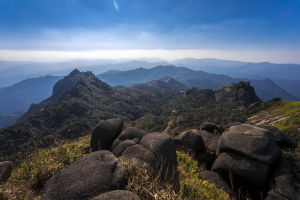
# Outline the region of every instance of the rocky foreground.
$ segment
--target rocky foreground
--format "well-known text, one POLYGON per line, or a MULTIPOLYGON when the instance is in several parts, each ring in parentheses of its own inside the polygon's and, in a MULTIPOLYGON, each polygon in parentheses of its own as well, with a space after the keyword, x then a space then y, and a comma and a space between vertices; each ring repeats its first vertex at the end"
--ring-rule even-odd
MULTIPOLYGON (((118 199, 141 199, 138 194, 125 190, 128 176, 124 162, 137 169, 142 169, 152 176, 159 177, 161 184, 170 184, 175 193, 180 191, 178 165, 176 155, 176 150, 189 152, 191 157, 197 161, 202 171, 203 178, 225 191, 234 199, 247 199, 290 200, 299 199, 300 195, 295 189, 293 177, 289 162, 283 159, 281 152, 282 148, 287 149, 292 149, 296 147, 295 141, 275 128, 267 126, 261 127, 248 124, 235 124, 218 137, 218 126, 213 123, 205 123, 198 129, 187 130, 174 137, 159 133, 147 133, 142 130, 132 127, 125 128, 121 119, 102 120, 95 128, 91 138, 91 148, 93 152, 74 162, 54 176, 50 178, 43 189, 42 200, 91 199, 95 200, 118 199)), ((6 181, 11 170, 9 163, 0 163, 0 169, 2 181, 6 181)))

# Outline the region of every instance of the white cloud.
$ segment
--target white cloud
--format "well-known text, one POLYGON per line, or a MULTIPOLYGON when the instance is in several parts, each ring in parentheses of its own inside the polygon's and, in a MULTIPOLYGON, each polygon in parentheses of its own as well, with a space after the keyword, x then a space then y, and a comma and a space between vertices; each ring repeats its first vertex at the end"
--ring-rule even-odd
POLYGON ((83 51, 40 51, 18 50, 0 50, 0 60, 9 61, 19 61, 42 62, 53 62, 68 61, 76 59, 135 59, 158 58, 170 61, 176 59, 189 57, 200 58, 213 58, 244 61, 255 62, 263 62, 267 61, 277 63, 300 63, 300 51, 284 50, 246 50, 242 51, 238 50, 224 50, 202 49, 175 49, 171 50, 165 49, 130 49, 126 50, 122 49, 117 50, 105 50, 83 51))

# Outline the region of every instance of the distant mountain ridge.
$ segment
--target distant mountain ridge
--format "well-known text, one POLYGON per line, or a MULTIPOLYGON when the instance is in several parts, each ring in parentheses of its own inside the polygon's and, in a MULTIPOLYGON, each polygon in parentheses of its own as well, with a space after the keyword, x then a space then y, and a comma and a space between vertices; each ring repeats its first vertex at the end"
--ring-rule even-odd
POLYGON ((203 89, 211 89, 215 90, 225 85, 245 80, 246 81, 250 81, 254 87, 257 91, 258 96, 264 101, 269 100, 273 98, 280 98, 290 100, 297 100, 297 97, 290 94, 283 89, 278 86, 275 82, 269 79, 263 80, 254 80, 235 78, 237 79, 232 78, 229 76, 217 74, 208 73, 201 71, 197 71, 182 67, 170 66, 158 66, 151 69, 139 68, 134 70, 122 71, 115 71, 112 73, 104 73, 96 76, 101 80, 111 85, 115 86, 120 85, 127 86, 131 86, 137 84, 147 83, 149 87, 149 82, 156 79, 160 79, 167 76, 173 79, 190 88, 195 87, 203 89))

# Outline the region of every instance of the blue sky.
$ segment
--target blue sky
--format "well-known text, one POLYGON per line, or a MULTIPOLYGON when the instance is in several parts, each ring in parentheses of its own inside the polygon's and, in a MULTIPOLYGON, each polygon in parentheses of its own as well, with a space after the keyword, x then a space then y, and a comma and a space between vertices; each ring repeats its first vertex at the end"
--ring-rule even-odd
POLYGON ((165 55, 170 53, 167 59, 182 57, 212 57, 254 61, 295 62, 300 63, 299 55, 300 51, 300 0, 0 0, 0 59, 11 60, 21 58, 30 58, 34 60, 37 55, 41 55, 51 52, 52 57, 46 59, 60 59, 60 55, 68 53, 69 58, 84 58, 88 51, 92 58, 102 58, 99 53, 112 55, 103 58, 126 58, 134 55, 126 54, 129 50, 134 52, 139 51, 136 57, 162 57, 160 51, 165 51, 165 55))

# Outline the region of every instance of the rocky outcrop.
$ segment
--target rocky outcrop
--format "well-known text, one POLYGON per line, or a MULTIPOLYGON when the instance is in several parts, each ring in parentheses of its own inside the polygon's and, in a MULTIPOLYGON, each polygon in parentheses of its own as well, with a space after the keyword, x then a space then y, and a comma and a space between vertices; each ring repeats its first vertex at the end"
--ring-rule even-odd
POLYGON ((203 140, 199 130, 194 129, 190 129, 190 130, 185 131, 179 135, 174 138, 175 143, 177 147, 180 147, 185 149, 189 149, 193 151, 194 153, 198 154, 202 152, 205 152, 205 148, 203 140))
POLYGON ((200 131, 199 133, 201 136, 204 142, 204 145, 207 151, 210 152, 216 153, 217 152, 218 144, 220 137, 213 133, 212 133, 205 131, 200 131))
POLYGON ((92 134, 91 141, 91 145, 92 151, 96 151, 100 149, 103 150, 110 150, 111 146, 115 140, 121 132, 123 128, 123 121, 120 119, 109 119, 107 120, 101 120, 95 128, 92 134))
POLYGON ((271 179, 270 183, 271 183, 270 187, 274 194, 279 194, 277 195, 287 199, 291 199, 295 200, 300 199, 300 194, 296 191, 294 183, 294 176, 292 172, 290 164, 282 161, 281 163, 274 168, 272 173, 271 175, 271 179))
POLYGON ((266 129, 247 124, 243 124, 236 126, 230 127, 228 131, 227 131, 221 136, 218 147, 218 154, 225 152, 229 152, 246 157, 247 158, 269 165, 273 164, 280 157, 281 151, 277 144, 273 134, 266 129))
POLYGON ((239 186, 241 185, 245 185, 244 182, 249 183, 253 183, 262 187, 266 187, 269 170, 269 166, 265 164, 231 153, 221 153, 217 158, 212 167, 212 170, 218 172, 222 177, 227 178, 227 177, 233 180, 234 184, 239 186), (242 182, 241 179, 245 179, 242 182))
POLYGON ((168 136, 163 134, 157 133, 153 133, 151 134, 147 134, 142 138, 138 144, 133 145, 129 147, 122 153, 121 158, 126 161, 132 166, 138 168, 144 168, 150 173, 154 176, 159 176, 162 181, 167 181, 173 184, 177 189, 178 185, 178 178, 177 165, 176 147, 172 139, 168 136))
POLYGON ((116 190, 108 192, 99 195, 89 200, 142 200, 139 197, 139 196, 132 192, 124 190, 116 190))
POLYGON ((238 83, 233 83, 229 85, 223 87, 215 93, 216 99, 217 101, 228 102, 238 102, 242 105, 246 107, 248 107, 252 104, 257 102, 261 102, 261 101, 257 96, 254 89, 250 84, 250 82, 244 82, 242 81, 238 83))
POLYGON ((112 152, 118 157, 121 156, 121 155, 126 148, 135 144, 139 143, 139 142, 147 133, 142 130, 139 129, 134 127, 129 127, 122 131, 122 132, 114 141, 111 148, 112 152))
POLYGON ((4 182, 7 181, 10 176, 12 170, 13 164, 12 162, 8 161, 3 161, 5 162, 0 162, 0 182, 4 182))
POLYGON ((111 152, 103 150, 104 151, 97 151, 89 154, 71 164, 63 170, 53 177, 47 182, 42 195, 41 200, 51 200, 86 199, 94 197, 102 193, 110 191, 115 190, 123 189, 126 184, 126 170, 113 154, 111 152))
POLYGON ((288 148, 295 149, 297 146, 297 142, 291 137, 277 129, 276 127, 272 126, 265 125, 261 125, 259 126, 268 130, 274 134, 275 138, 276 141, 279 146, 283 148, 288 148))

